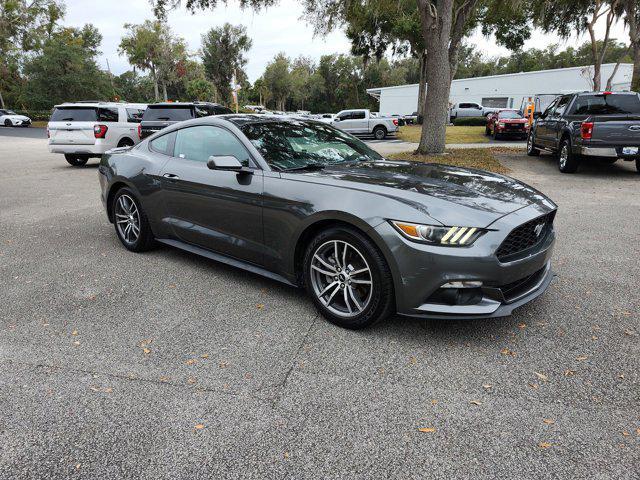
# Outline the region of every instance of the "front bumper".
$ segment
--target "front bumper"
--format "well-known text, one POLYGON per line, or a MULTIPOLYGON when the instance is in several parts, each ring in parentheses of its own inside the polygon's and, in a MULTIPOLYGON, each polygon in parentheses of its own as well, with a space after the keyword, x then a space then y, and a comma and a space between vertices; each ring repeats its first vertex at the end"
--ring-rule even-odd
POLYGON ((550 262, 556 235, 552 229, 534 250, 523 257, 504 263, 497 259, 495 252, 506 237, 515 227, 549 212, 535 206, 530 206, 509 214, 493 223, 490 231, 481 237, 470 247, 457 248, 427 245, 410 241, 401 236, 386 222, 375 228, 389 247, 393 265, 397 312, 401 315, 421 318, 464 319, 496 317, 510 315, 513 310, 541 295, 549 285, 553 277, 550 262), (450 304, 434 301, 434 296, 446 282, 465 281, 481 281, 483 285, 477 299, 471 304, 450 304), (507 294, 505 288, 514 284, 519 286, 507 294))

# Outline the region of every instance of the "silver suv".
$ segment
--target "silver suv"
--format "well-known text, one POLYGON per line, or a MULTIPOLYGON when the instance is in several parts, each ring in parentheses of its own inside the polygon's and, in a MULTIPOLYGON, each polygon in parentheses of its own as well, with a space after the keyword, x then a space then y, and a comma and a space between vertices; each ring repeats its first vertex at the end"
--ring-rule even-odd
POLYGON ((116 147, 132 146, 139 142, 138 125, 147 106, 143 104, 104 102, 78 102, 74 103, 65 103, 54 107, 47 129, 50 152, 63 154, 68 163, 74 166, 81 166, 87 163, 89 158, 100 157, 106 151, 116 147))

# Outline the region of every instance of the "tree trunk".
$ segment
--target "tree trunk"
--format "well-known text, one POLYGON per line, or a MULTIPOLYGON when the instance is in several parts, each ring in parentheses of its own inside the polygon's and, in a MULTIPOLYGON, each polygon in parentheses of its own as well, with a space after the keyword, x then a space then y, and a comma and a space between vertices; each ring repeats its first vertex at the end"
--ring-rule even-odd
POLYGON ((168 100, 167 90, 165 81, 162 81, 163 97, 165 102, 169 101, 168 100))
POLYGON ((640 42, 633 43, 633 57, 634 61, 633 68, 633 72, 631 84, 631 90, 635 92, 640 91, 640 42))
POLYGON ((591 45, 593 65, 593 91, 601 91, 601 80, 600 63, 598 62, 599 54, 598 56, 597 41, 595 35, 594 24, 590 24, 588 27, 589 34, 591 39, 591 45))
POLYGON ((428 0, 418 0, 418 7, 420 11, 422 32, 427 46, 426 67, 426 78, 428 86, 425 97, 425 107, 421 138, 417 152, 423 154, 438 154, 445 151, 446 118, 451 84, 451 71, 449 59, 449 46, 451 35, 453 0, 442 0, 438 2, 437 7, 428 0))
POLYGON ((424 115, 425 98, 426 90, 426 53, 422 52, 419 59, 420 73, 419 85, 418 94, 418 103, 416 111, 419 119, 419 123, 421 123, 424 115))
POLYGON ((5 105, 4 101, 1 90, 0 93, 0 108, 5 109, 5 105))
POLYGON ((157 103, 159 100, 159 93, 158 80, 156 72, 155 67, 151 66, 151 73, 153 81, 154 87, 154 98, 157 103))

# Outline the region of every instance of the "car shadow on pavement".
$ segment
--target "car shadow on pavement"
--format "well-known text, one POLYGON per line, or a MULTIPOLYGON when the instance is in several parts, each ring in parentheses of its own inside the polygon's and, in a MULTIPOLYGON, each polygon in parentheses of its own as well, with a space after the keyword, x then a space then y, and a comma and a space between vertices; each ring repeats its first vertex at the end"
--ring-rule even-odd
MULTIPOLYGON (((570 175, 584 175, 601 178, 626 177, 630 177, 639 176, 635 166, 635 162, 631 161, 619 160, 617 162, 610 164, 596 158, 583 157, 580 161, 577 173, 570 175)), ((557 157, 553 155, 544 153, 540 155, 539 159, 549 165, 555 167, 556 173, 563 175, 557 168, 557 157)))

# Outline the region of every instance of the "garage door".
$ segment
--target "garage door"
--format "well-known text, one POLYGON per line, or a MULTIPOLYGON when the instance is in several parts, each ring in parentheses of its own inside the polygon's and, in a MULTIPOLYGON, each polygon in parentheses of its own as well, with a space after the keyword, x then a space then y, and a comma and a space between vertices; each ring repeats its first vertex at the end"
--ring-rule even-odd
POLYGON ((507 108, 508 106, 509 97, 488 97, 482 99, 482 105, 487 107, 500 108, 507 108))

